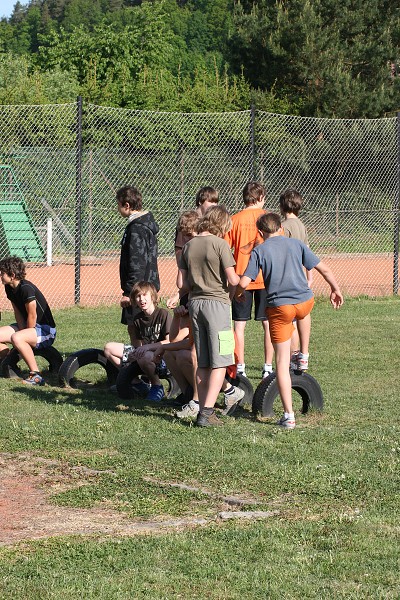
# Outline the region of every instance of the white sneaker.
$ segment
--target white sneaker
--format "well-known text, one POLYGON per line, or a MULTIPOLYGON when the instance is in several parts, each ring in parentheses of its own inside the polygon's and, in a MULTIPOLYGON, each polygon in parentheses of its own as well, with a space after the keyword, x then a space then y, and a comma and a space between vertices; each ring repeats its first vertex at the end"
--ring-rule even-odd
POLYGON ((180 419, 191 418, 197 418, 199 411, 199 403, 194 401, 195 400, 190 400, 188 404, 184 405, 180 411, 175 411, 175 416, 180 419))
POLYGON ((221 414, 224 415, 231 415, 234 413, 240 402, 243 398, 245 394, 245 391, 238 387, 234 386, 234 392, 230 394, 224 394, 225 404, 225 408, 221 414))
POLYGON ((267 368, 264 366, 262 370, 262 379, 263 379, 267 377, 272 373, 273 373, 273 370, 272 366, 267 368))
POLYGON ((285 416, 282 416, 278 422, 276 424, 285 429, 294 429, 295 427, 295 419, 293 418, 294 419, 285 418, 285 416))

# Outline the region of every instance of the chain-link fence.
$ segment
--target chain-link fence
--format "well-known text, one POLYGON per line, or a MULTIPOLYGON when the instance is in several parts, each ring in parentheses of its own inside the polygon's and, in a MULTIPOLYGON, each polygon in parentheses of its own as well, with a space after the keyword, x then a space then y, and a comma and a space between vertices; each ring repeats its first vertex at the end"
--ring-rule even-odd
MULTIPOLYGON (((201 186, 211 185, 219 190, 221 201, 232 212, 242 209, 242 188, 249 179, 261 180, 267 188, 267 208, 277 210, 279 193, 286 187, 296 187, 305 197, 305 205, 301 216, 309 231, 310 245, 319 256, 331 264, 346 295, 387 295, 398 292, 399 152, 397 119, 365 120, 330 120, 277 115, 253 110, 231 113, 191 114, 138 111, 82 104, 49 106, 2 106, 0 138, 0 255, 17 254, 28 263, 28 277, 42 289, 52 306, 113 304, 120 298, 118 267, 120 241, 126 224, 116 210, 115 191, 124 184, 133 184, 142 190, 145 208, 151 210, 160 226, 159 257, 162 297, 175 293, 174 233, 178 214, 193 207, 196 192, 201 186)), ((327 292, 326 285, 316 277, 314 289, 317 294, 327 292)), ((3 295, 0 308, 10 308, 3 295)))

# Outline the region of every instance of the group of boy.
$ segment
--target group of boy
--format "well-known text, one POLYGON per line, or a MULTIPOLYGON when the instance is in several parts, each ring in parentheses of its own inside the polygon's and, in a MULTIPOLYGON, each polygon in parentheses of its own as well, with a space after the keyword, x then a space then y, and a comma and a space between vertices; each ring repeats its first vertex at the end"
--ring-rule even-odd
MULTIPOLYGON (((255 319, 262 322, 264 337, 264 364, 261 377, 270 376, 275 353, 276 376, 284 413, 278 424, 287 429, 295 428, 289 367, 307 370, 313 296, 310 286, 314 267, 331 287, 330 300, 335 309, 342 305, 343 297, 332 272, 309 248, 306 229, 298 216, 303 200, 296 190, 288 189, 280 195, 280 215, 264 210, 265 188, 258 182, 248 182, 243 191, 244 209, 231 217, 225 208, 219 205, 218 191, 210 187, 201 188, 196 197, 196 209, 181 215, 175 238, 175 251, 178 269, 177 283, 180 293, 167 304, 174 309, 174 316, 166 309, 157 307, 160 282, 157 265, 157 225, 151 212, 143 209, 141 193, 135 186, 126 186, 118 190, 116 197, 119 214, 128 219, 121 244, 120 268, 122 323, 128 326, 130 344, 109 342, 104 347, 105 356, 119 368, 135 360, 143 376, 132 382, 134 390, 154 402, 162 401, 165 392, 160 380, 160 365, 167 365, 177 380, 186 403, 176 414, 180 417, 195 417, 197 426, 208 427, 224 423, 214 411, 219 392, 224 391, 225 407, 223 414, 232 414, 245 393, 226 380, 226 369, 236 362, 237 372, 245 375, 244 343, 246 322, 251 319, 253 303, 255 319)), ((44 381, 38 369, 33 348, 54 343, 56 331, 53 317, 46 301, 38 288, 26 280, 24 263, 15 256, 0 261, 1 279, 14 310, 16 324, 0 328, 0 359, 8 352, 8 343, 17 348, 31 370, 25 384, 43 385, 44 381)))

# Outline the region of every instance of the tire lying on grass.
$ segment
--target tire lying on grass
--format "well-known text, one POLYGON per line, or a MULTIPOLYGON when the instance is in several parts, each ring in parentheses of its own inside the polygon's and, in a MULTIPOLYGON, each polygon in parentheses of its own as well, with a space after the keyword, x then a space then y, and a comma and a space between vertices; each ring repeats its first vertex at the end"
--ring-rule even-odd
MULTIPOLYGON (((307 373, 305 373, 290 371, 292 387, 300 396, 302 401, 301 413, 306 414, 311 406, 315 410, 323 411, 323 396, 322 391, 316 379, 307 373)), ((265 417, 275 417, 273 406, 275 401, 279 395, 275 372, 261 381, 254 394, 252 408, 253 413, 265 417)))
POLYGON ((225 379, 230 383, 236 387, 238 387, 243 390, 244 390, 245 394, 239 404, 243 406, 247 404, 252 405, 253 401, 254 391, 253 387, 249 379, 245 376, 238 372, 235 378, 234 378, 226 374, 225 379))
MULTIPOLYGON (((0 367, 1 375, 6 378, 22 378, 22 373, 19 364, 23 359, 17 350, 14 347, 2 361, 0 367)), ((63 362, 63 356, 52 346, 45 348, 33 348, 34 356, 43 358, 48 364, 48 371, 54 373, 58 372, 63 362)), ((22 363, 27 367, 26 366, 25 362, 22 363)))
MULTIPOLYGON (((136 361, 121 368, 116 379, 116 384, 118 396, 123 399, 132 399, 138 396, 132 389, 132 380, 142 374, 142 372, 136 361)), ((171 398, 177 395, 180 391, 179 387, 169 370, 165 369, 159 376, 164 386, 165 394, 167 399, 171 398)))
POLYGON ((105 371, 108 385, 110 386, 114 384, 118 374, 118 369, 105 356, 102 350, 94 348, 89 348, 78 351, 70 355, 62 364, 59 370, 59 382, 62 387, 70 387, 75 388, 79 387, 77 378, 74 376, 80 368, 91 364, 101 366, 105 371))

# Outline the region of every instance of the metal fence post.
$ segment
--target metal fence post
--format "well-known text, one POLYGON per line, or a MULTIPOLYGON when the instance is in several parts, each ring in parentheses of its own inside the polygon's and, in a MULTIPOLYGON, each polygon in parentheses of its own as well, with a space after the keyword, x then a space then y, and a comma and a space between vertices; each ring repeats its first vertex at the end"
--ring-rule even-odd
POLYGON ((82 195, 82 98, 80 95, 77 99, 76 132, 76 143, 75 196, 75 263, 75 275, 74 298, 75 305, 80 303, 80 289, 81 283, 80 279, 81 255, 81 217, 82 195))
POLYGON ((253 180, 256 178, 255 171, 256 156, 255 147, 255 106, 256 105, 252 104, 250 114, 250 132, 251 154, 251 177, 253 180))
POLYGON ((399 287, 399 244, 400 198, 400 112, 397 113, 396 124, 397 156, 397 191, 394 203, 394 233, 393 266, 393 294, 397 296, 399 287))

